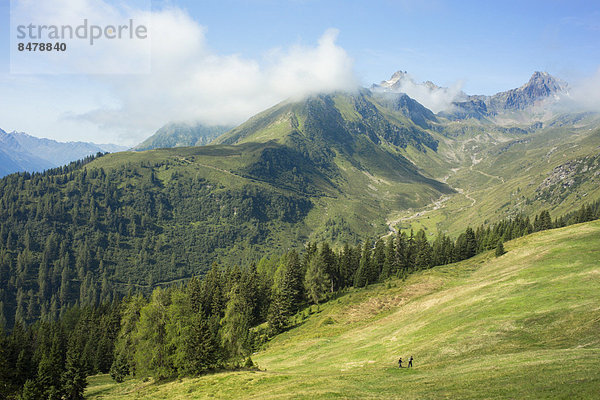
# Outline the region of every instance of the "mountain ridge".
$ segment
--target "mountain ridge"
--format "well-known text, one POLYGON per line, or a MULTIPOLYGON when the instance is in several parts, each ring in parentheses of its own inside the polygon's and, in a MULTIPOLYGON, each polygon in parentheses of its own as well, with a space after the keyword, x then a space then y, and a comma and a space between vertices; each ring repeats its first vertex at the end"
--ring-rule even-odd
POLYGON ((461 90, 439 86, 430 81, 418 83, 405 71, 400 70, 394 73, 391 78, 371 86, 372 91, 388 93, 404 93, 410 96, 412 92, 417 96, 427 96, 423 92, 431 96, 446 97, 449 101, 446 107, 435 113, 450 119, 466 119, 470 118, 481 119, 492 117, 513 111, 523 111, 536 105, 543 101, 556 102, 563 96, 568 95, 569 85, 565 82, 553 76, 546 72, 536 71, 531 75, 530 80, 517 88, 507 90, 491 95, 468 95, 461 90))
POLYGON ((89 142, 61 142, 51 139, 35 137, 22 132, 13 131, 9 133, 0 128, 0 177, 16 172, 40 172, 49 168, 58 167, 100 152, 126 151, 126 147, 112 144, 97 144, 89 142))

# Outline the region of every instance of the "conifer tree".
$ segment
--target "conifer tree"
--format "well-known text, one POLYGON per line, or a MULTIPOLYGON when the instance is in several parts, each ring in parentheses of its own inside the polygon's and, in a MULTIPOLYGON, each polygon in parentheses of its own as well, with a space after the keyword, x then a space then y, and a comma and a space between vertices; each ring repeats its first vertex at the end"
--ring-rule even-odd
POLYGON ((415 259, 415 264, 418 269, 422 269, 431 267, 433 262, 432 249, 428 242, 424 229, 422 229, 417 232, 415 239, 416 256, 415 259))
POLYGON ((396 270, 397 270, 395 254, 395 244, 393 236, 389 236, 386 243, 385 252, 385 259, 380 277, 380 280, 384 280, 395 274, 396 270))
POLYGON ((359 265, 354 278, 354 287, 366 287, 369 283, 369 274, 371 267, 371 245, 369 241, 366 241, 363 247, 360 260, 359 265))
POLYGON ((378 239, 376 243, 372 259, 372 270, 370 278, 370 284, 378 281, 384 266, 386 255, 385 256, 386 250, 385 243, 382 239, 378 239))
POLYGON ((250 348, 250 344, 249 330, 251 326, 252 312, 252 306, 248 297, 248 293, 245 292, 241 284, 235 283, 230 291, 225 311, 224 316, 221 322, 222 330, 222 344, 230 356, 234 361, 238 361, 248 355, 250 348))
POLYGON ((324 264, 321 258, 315 256, 310 260, 305 277, 305 286, 308 297, 313 303, 318 304, 324 299, 329 288, 330 279, 326 273, 325 270, 324 264))
POLYGON ((71 400, 83 400, 84 396, 83 395, 87 383, 85 370, 80 360, 81 342, 83 332, 79 332, 76 330, 69 341, 69 345, 66 356, 66 362, 65 371, 62 377, 62 392, 64 395, 64 399, 71 400))
POLYGON ((500 239, 497 243, 497 245, 495 249, 495 256, 498 257, 499 257, 506 253, 506 251, 505 251, 502 239, 500 239))

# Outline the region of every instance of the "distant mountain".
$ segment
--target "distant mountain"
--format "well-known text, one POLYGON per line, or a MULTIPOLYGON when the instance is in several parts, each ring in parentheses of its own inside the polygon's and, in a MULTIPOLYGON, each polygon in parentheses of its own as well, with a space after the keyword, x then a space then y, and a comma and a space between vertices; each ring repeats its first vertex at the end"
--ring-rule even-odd
POLYGON ((208 126, 201 124, 173 123, 169 123, 158 130, 156 133, 133 148, 133 150, 140 151, 162 148, 184 147, 191 146, 199 146, 208 144, 215 138, 224 133, 232 128, 231 126, 208 126))
POLYGON ((524 111, 538 105, 550 105, 555 102, 568 93, 568 84, 560 79, 554 77, 546 72, 535 72, 527 83, 518 88, 513 89, 490 96, 479 95, 469 96, 466 99, 453 102, 453 108, 442 114, 453 119, 459 119, 472 118, 481 119, 490 116, 501 115, 507 112, 524 111))
POLYGON ((102 145, 86 142, 58 142, 50 139, 38 138, 19 132, 8 133, 0 128, 0 177, 11 173, 24 171, 35 172, 67 164, 71 162, 99 152, 113 152, 126 150, 126 147, 110 144, 102 145))
POLYGON ((406 94, 441 116, 454 120, 473 118, 478 119, 483 119, 506 113, 525 111, 537 105, 548 105, 558 100, 567 93, 569 88, 567 83, 545 72, 535 72, 527 83, 518 88, 498 93, 492 96, 480 95, 468 95, 457 89, 441 87, 430 81, 418 83, 405 71, 396 71, 391 78, 380 83, 372 85, 371 89, 377 93, 402 93, 406 94))
POLYGON ((552 76, 546 72, 535 72, 527 83, 519 88, 503 92, 498 93, 486 99, 488 108, 492 112, 500 112, 504 110, 522 110, 528 107, 536 104, 536 102, 544 100, 548 98, 556 99, 568 91, 568 85, 564 82, 552 76))
POLYGON ((403 93, 415 100, 435 113, 447 110, 453 101, 466 99, 468 96, 457 87, 448 88, 439 86, 430 81, 420 82, 416 82, 413 77, 405 71, 396 71, 389 80, 382 81, 380 84, 375 84, 371 86, 371 90, 375 93, 403 93))

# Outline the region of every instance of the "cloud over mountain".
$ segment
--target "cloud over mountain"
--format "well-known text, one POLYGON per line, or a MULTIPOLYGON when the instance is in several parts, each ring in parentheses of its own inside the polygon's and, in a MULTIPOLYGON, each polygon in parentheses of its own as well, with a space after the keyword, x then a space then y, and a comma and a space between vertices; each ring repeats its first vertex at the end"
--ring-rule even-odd
POLYGON ((396 71, 390 79, 382 82, 378 85, 374 85, 373 89, 377 91, 382 91, 404 93, 417 101, 435 113, 451 109, 453 102, 466 97, 462 90, 462 82, 457 82, 450 87, 440 87, 429 81, 421 83, 417 83, 414 78, 404 71, 396 71))
POLYGON ((326 30, 315 45, 294 45, 287 48, 271 50, 264 58, 253 59, 234 54, 220 54, 211 49, 206 39, 206 29, 179 8, 170 8, 138 15, 150 24, 149 36, 152 42, 151 74, 101 76, 97 78, 110 86, 117 105, 110 108, 101 108, 69 117, 75 119, 88 121, 103 127, 138 132, 139 138, 169 121, 197 121, 207 124, 237 124, 264 109, 287 98, 298 98, 314 93, 341 90, 352 90, 358 86, 353 67, 353 61, 342 47, 336 43, 338 31, 334 29, 326 30))

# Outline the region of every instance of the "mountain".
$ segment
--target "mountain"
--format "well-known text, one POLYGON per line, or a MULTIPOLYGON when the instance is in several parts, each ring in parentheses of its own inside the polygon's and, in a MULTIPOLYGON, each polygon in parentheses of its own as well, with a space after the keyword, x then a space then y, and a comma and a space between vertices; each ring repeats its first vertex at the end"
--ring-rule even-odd
POLYGON ((126 147, 109 144, 105 145, 101 145, 85 142, 59 142, 48 139, 34 137, 24 133, 16 132, 8 133, 0 129, 0 176, 4 176, 11 173, 20 171, 37 172, 50 168, 61 166, 100 152, 105 152, 124 151, 126 147))
POLYGON ((421 82, 421 83, 416 82, 414 78, 405 71, 396 71, 389 80, 382 81, 380 84, 373 84, 370 89, 376 93, 402 93, 417 101, 435 113, 439 113, 448 109, 453 101, 464 100, 468 96, 457 87, 448 88, 439 86, 430 81, 421 82))
POLYGON ((389 80, 382 81, 379 85, 375 84, 370 88, 375 91, 402 92, 408 87, 412 86, 421 87, 431 91, 442 89, 449 89, 447 88, 443 88, 430 81, 426 81, 421 83, 417 83, 412 76, 409 75, 407 71, 402 71, 400 70, 395 72, 389 80))
MULTIPOLYGON (((34 176, 13 175, 0 179, 0 251, 12 249, 3 260, 13 260, 6 267, 19 277, 19 288, 38 286, 39 260, 47 260, 41 273, 50 279, 38 307, 32 310, 32 318, 43 310, 103 300, 125 294, 131 286, 147 293, 158 285, 167 285, 204 273, 215 262, 231 265, 248 265, 266 255, 292 249, 301 249, 309 241, 329 241, 337 246, 347 242, 356 245, 365 239, 389 234, 388 215, 410 208, 423 207, 455 191, 447 185, 433 178, 407 158, 407 154, 433 158, 440 142, 435 133, 421 127, 406 116, 417 112, 432 117, 406 97, 388 104, 365 90, 360 92, 316 95, 300 101, 281 103, 259 114, 205 146, 166 148, 140 152, 113 153, 34 176), (17 270, 11 267, 25 250, 33 265, 17 270)), ((1 282, 4 306, 7 311, 18 309, 16 287, 1 282)))
POLYGON ((0 129, 0 176, 4 176, 19 171, 39 171, 53 167, 54 164, 35 155, 26 150, 18 141, 14 134, 9 134, 0 129))
POLYGON ((442 115, 452 119, 459 119, 474 118, 479 119, 496 116, 512 112, 522 112, 537 106, 548 109, 548 107, 568 94, 568 84, 560 79, 554 77, 546 72, 534 72, 528 82, 520 87, 503 92, 490 96, 477 95, 473 96, 466 96, 466 99, 458 99, 452 103, 453 108, 445 111, 442 115))
POLYGON ((454 120, 460 120, 472 118, 480 120, 512 112, 520 112, 537 106, 546 107, 557 101, 568 94, 569 87, 567 83, 545 72, 534 72, 528 82, 520 87, 489 96, 481 95, 468 95, 457 89, 441 87, 430 81, 418 83, 405 71, 396 71, 391 78, 380 83, 372 85, 372 91, 379 93, 403 93, 428 106, 440 116, 454 120))
MULTIPOLYGON (((264 256, 304 247, 308 241, 330 242, 334 246, 353 245, 400 230, 423 230, 431 240, 439 233, 458 235, 469 226, 477 226, 520 215, 535 215, 546 209, 556 218, 600 197, 597 149, 600 144, 600 117, 592 113, 561 115, 547 122, 500 125, 491 118, 455 120, 436 114, 405 94, 365 89, 350 93, 329 93, 277 104, 213 140, 210 145, 109 154, 32 177, 15 175, 0 179, 0 254, 7 254, 2 265, 20 278, 3 292, 5 309, 15 310, 18 289, 27 292, 40 285, 36 275, 41 260, 46 260, 43 273, 52 277, 31 317, 55 304, 55 309, 125 294, 131 286, 145 292, 203 274, 214 262, 230 265, 248 265, 264 256), (68 289, 61 291, 63 270, 68 289)), ((523 96, 536 90, 522 90, 523 96)))
POLYGON ((498 93, 485 99, 489 111, 493 113, 498 113, 507 110, 522 110, 534 105, 539 102, 548 99, 553 100, 568 92, 568 85, 564 82, 552 76, 546 72, 535 72, 527 83, 518 88, 503 92, 498 93))
POLYGON ((400 113, 418 126, 424 129, 431 128, 433 124, 439 122, 435 114, 421 104, 404 93, 377 93, 376 91, 375 95, 382 104, 391 109, 400 113))
POLYGON ((208 126, 201 124, 173 123, 169 123, 159 129, 156 133, 133 148, 133 150, 140 151, 162 148, 196 146, 207 145, 215 138, 232 128, 231 126, 208 126))

